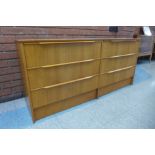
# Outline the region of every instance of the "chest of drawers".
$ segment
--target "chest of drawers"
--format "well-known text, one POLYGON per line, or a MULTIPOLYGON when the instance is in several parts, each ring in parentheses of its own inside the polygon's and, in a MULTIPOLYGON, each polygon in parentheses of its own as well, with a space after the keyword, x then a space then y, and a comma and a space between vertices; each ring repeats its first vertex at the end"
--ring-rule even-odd
POLYGON ((24 81, 26 90, 26 95, 28 100, 28 104, 32 115, 33 121, 35 121, 46 116, 66 109, 92 99, 96 98, 109 92, 129 84, 132 83, 139 49, 139 40, 131 39, 94 39, 66 40, 21 40, 17 41, 18 52, 20 58, 24 81))

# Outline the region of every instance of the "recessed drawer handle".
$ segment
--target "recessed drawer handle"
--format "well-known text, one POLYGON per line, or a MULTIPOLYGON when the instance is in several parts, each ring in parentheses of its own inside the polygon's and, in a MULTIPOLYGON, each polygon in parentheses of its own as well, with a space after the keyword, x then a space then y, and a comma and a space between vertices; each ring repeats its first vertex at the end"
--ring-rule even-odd
POLYGON ((57 64, 51 65, 41 66, 41 68, 48 68, 61 66, 68 65, 76 64, 81 63, 91 62, 96 60, 100 60, 98 59, 87 59, 89 60, 78 61, 65 63, 57 64))
POLYGON ((64 42, 66 41, 63 41, 59 42, 40 42, 38 43, 42 45, 53 44, 65 44, 78 43, 95 43, 97 41, 70 41, 66 42, 68 41, 64 42))
POLYGON ((85 80, 90 79, 98 75, 98 74, 95 75, 86 77, 74 80, 70 81, 57 84, 49 86, 43 87, 43 89, 49 89, 55 87, 64 85, 76 82, 85 80))
POLYGON ((65 44, 78 43, 94 43, 97 41, 93 41, 89 40, 91 41, 59 41, 61 42, 57 41, 45 42, 28 42, 23 44, 29 45, 33 44, 31 45, 35 44, 39 45, 37 44, 42 45, 55 44, 65 44))
POLYGON ((42 69, 46 68, 57 67, 62 66, 75 64, 82 63, 92 62, 95 61, 100 60, 100 58, 95 58, 97 59, 90 59, 79 61, 70 62, 66 63, 62 63, 58 64, 48 65, 36 67, 26 68, 29 70, 33 69, 37 69, 44 68, 42 69))
MULTIPOLYGON (((136 55, 136 53, 130 53, 132 54, 120 55, 109 57, 104 57, 107 59, 112 59, 116 58, 125 57, 129 56, 136 55)), ((104 58, 103 57, 103 59, 104 59, 104 58)))
POLYGON ((107 72, 109 74, 110 74, 121 71, 129 69, 134 67, 136 66, 131 66, 127 67, 115 70, 107 72))
POLYGON ((116 40, 111 40, 111 42, 133 42, 138 40, 135 39, 120 39, 116 40))

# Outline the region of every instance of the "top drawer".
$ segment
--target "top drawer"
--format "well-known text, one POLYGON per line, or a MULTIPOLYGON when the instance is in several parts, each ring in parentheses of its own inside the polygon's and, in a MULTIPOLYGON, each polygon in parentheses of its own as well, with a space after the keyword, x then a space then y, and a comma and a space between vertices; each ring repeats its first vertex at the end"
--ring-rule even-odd
POLYGON ((28 43, 24 44, 24 50, 27 64, 27 68, 40 67, 40 66, 57 64, 71 62, 86 60, 93 59, 97 59, 101 56, 100 55, 101 42, 89 41, 72 41, 68 42, 64 41, 58 42, 60 41, 56 42, 48 42, 32 43, 28 43))
POLYGON ((102 58, 109 57, 113 56, 122 55, 133 53, 138 53, 139 49, 139 46, 138 41, 132 40, 110 40, 108 41, 103 41, 102 44, 102 52, 101 56, 102 58))

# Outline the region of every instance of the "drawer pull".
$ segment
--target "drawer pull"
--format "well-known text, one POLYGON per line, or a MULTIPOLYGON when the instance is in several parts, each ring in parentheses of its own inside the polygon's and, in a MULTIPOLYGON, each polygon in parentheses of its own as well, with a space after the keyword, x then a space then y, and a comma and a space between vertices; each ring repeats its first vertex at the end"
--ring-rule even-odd
POLYGON ((138 40, 135 39, 117 39, 119 40, 115 39, 117 40, 111 40, 111 42, 133 42, 138 40))
POLYGON ((81 63, 94 62, 92 61, 100 60, 100 58, 95 58, 97 59, 91 59, 79 61, 72 62, 64 63, 56 64, 52 65, 48 65, 36 67, 26 68, 29 70, 35 69, 46 68, 57 67, 67 65, 69 65, 81 63))
POLYGON ((67 41, 69 42, 65 41, 60 41, 62 42, 40 42, 38 43, 42 45, 55 44, 65 44, 78 43, 95 43, 97 41, 67 41))
POLYGON ((101 58, 104 59, 111 59, 124 57, 135 55, 136 55, 136 53, 132 53, 130 54, 120 55, 109 57, 101 58))
POLYGON ((115 70, 107 72, 109 74, 110 74, 121 71, 129 69, 134 67, 136 66, 131 66, 127 67, 115 70))
POLYGON ((56 44, 65 44, 78 43, 94 43, 97 41, 59 41, 61 42, 57 41, 58 42, 54 41, 50 41, 52 42, 27 42, 26 44, 26 42, 23 44, 28 45, 35 45, 33 44, 39 45, 37 44, 43 45, 56 44))
POLYGON ((87 59, 89 60, 78 61, 66 63, 57 64, 51 65, 41 66, 41 68, 48 68, 61 66, 68 65, 76 64, 80 63, 93 62, 91 61, 100 60, 98 59, 87 59))
POLYGON ((43 89, 50 89, 51 88, 60 86, 73 83, 76 82, 82 81, 85 80, 90 79, 98 75, 98 74, 95 75, 86 77, 74 80, 70 81, 57 84, 49 86, 43 87, 43 89))

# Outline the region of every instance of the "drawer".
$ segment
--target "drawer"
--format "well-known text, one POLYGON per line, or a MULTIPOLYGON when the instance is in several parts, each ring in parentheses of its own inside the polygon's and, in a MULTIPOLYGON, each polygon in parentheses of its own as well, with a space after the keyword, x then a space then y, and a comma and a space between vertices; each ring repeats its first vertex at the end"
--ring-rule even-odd
POLYGON ((98 80, 98 76, 96 75, 97 76, 93 76, 82 79, 78 81, 74 81, 66 84, 61 84, 51 87, 45 87, 39 90, 33 91, 32 90, 32 95, 33 107, 36 108, 49 104, 55 102, 69 98, 83 93, 89 92, 89 91, 97 89, 98 80))
POLYGON ((114 83, 118 82, 122 80, 129 79, 127 78, 133 77, 134 72, 135 68, 134 66, 132 67, 133 66, 124 68, 117 70, 107 72, 109 73, 101 74, 100 77, 100 82, 99 87, 103 87, 114 83))
POLYGON ((102 44, 102 51, 101 56, 102 58, 114 56, 119 55, 123 55, 133 53, 138 53, 139 47, 139 46, 138 42, 133 40, 129 41, 128 40, 126 41, 127 40, 119 41, 121 40, 117 40, 115 41, 103 41, 102 44))
POLYGON ((46 41, 45 43, 43 42, 36 44, 25 44, 24 47, 25 54, 27 67, 28 68, 38 67, 46 65, 51 65, 55 64, 71 62, 78 61, 86 60, 91 59, 95 59, 100 57, 100 51, 101 43, 93 41, 89 41, 81 42, 83 41, 79 42, 74 42, 68 43, 64 42, 56 43, 51 42, 46 44, 46 41))
POLYGON ((69 81, 94 75, 99 74, 99 60, 92 60, 88 61, 79 63, 62 65, 58 66, 45 66, 44 68, 34 69, 28 70, 28 74, 31 90, 39 88, 46 86, 60 83, 69 81))
POLYGON ((137 54, 133 54, 135 53, 131 54, 128 54, 120 56, 117 57, 117 56, 106 58, 101 60, 101 73, 106 73, 106 72, 122 68, 129 66, 133 66, 136 65, 137 59, 137 54))

